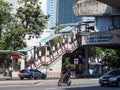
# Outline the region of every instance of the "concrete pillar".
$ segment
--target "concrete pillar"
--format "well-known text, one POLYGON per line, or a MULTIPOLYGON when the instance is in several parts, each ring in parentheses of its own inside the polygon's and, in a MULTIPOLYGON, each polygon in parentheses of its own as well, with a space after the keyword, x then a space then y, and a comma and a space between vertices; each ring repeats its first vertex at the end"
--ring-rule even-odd
POLYGON ((25 60, 23 59, 21 59, 21 65, 20 70, 25 69, 25 60))
POLYGON ((85 46, 85 69, 84 74, 85 76, 89 76, 89 61, 88 63, 89 57, 88 58, 89 50, 89 46, 85 46))

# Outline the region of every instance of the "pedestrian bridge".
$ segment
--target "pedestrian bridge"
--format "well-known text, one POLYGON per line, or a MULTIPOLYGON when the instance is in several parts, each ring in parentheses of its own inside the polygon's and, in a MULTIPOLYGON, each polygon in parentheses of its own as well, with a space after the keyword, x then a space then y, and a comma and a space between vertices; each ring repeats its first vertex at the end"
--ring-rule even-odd
POLYGON ((62 60, 62 56, 66 53, 71 53, 76 50, 79 46, 89 46, 93 45, 105 47, 112 47, 112 48, 120 45, 120 33, 119 29, 116 29, 105 32, 92 32, 92 33, 87 31, 86 33, 85 31, 81 32, 81 31, 78 27, 72 26, 67 26, 58 33, 60 34, 56 34, 48 36, 38 41, 36 46, 32 46, 28 47, 18 50, 20 52, 27 52, 28 55, 27 60, 27 66, 30 68, 35 68, 40 70, 48 68, 52 70, 56 68, 58 71, 58 69, 61 70, 62 60), (53 65, 57 64, 56 65, 56 66, 53 65))
POLYGON ((22 53, 23 52, 27 52, 28 55, 27 60, 27 64, 28 68, 35 68, 40 70, 45 69, 46 69, 46 66, 53 69, 52 67, 56 64, 57 64, 57 67, 61 69, 62 68, 58 66, 62 66, 60 64, 62 64, 62 57, 67 51, 67 53, 71 53, 78 48, 78 44, 77 29, 75 26, 68 26, 64 28, 58 33, 60 34, 56 34, 48 36, 42 39, 38 40, 37 44, 33 46, 22 48, 24 49, 17 50, 22 53), (59 65, 58 63, 59 62, 59 65))

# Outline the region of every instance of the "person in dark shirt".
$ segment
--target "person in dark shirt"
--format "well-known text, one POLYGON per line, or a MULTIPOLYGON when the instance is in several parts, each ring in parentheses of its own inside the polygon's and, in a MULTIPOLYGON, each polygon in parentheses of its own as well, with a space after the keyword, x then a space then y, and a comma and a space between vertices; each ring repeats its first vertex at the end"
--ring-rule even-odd
POLYGON ((66 84, 69 79, 71 75, 71 71, 69 67, 67 67, 63 70, 62 75, 63 73, 63 82, 64 80, 66 84))

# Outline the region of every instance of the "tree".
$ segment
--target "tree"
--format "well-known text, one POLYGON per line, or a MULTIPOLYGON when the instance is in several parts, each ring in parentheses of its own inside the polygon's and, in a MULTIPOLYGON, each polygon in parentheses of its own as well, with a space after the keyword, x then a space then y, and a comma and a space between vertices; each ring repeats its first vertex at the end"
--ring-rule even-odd
POLYGON ((0 39, 2 36, 2 32, 6 30, 9 22, 11 21, 12 17, 12 16, 10 12, 12 10, 12 6, 11 8, 12 4, 9 3, 4 1, 5 0, 0 0, 0 39))
POLYGON ((4 50, 4 49, 9 50, 14 50, 15 51, 20 49, 26 46, 25 42, 23 41, 22 34, 24 33, 24 29, 23 29, 22 25, 15 23, 14 24, 12 20, 11 23, 9 27, 6 31, 5 33, 4 31, 4 35, 1 39, 1 43, 0 46, 1 44, 1 49, 4 50))
POLYGON ((65 66, 70 66, 71 65, 70 60, 70 58, 68 57, 63 58, 65 59, 63 64, 63 68, 67 67, 65 66))
POLYGON ((119 61, 120 57, 119 53, 120 55, 120 51, 113 49, 98 47, 90 47, 90 57, 93 57, 94 60, 96 56, 98 59, 101 59, 101 61, 97 60, 100 62, 101 62, 105 63, 108 67, 109 68, 119 68, 120 66, 120 62, 119 61), (103 54, 104 54, 104 55, 103 56, 103 54))
POLYGON ((40 35, 40 34, 43 30, 45 28, 45 24, 46 22, 47 16, 44 15, 41 9, 41 1, 39 4, 39 0, 19 0, 19 2, 17 2, 21 5, 20 6, 17 10, 17 12, 16 16, 19 20, 21 24, 22 24, 24 29, 27 34, 31 34, 40 35))

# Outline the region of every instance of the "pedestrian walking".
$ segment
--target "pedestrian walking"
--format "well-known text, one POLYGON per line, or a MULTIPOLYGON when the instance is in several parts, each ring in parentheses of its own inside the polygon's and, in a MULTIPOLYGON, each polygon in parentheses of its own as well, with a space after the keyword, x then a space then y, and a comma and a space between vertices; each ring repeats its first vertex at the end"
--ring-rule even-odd
POLYGON ((9 68, 9 77, 12 78, 12 74, 13 68, 11 65, 9 68))

